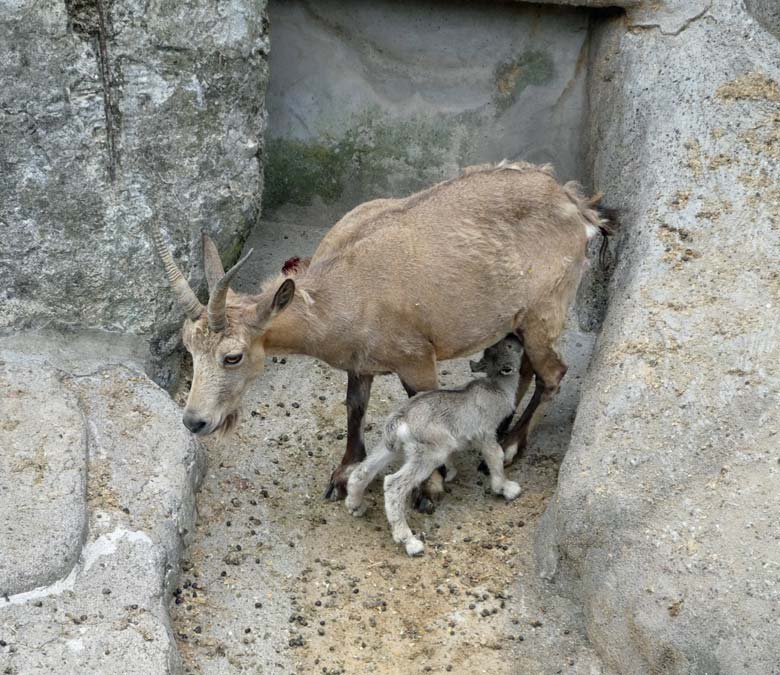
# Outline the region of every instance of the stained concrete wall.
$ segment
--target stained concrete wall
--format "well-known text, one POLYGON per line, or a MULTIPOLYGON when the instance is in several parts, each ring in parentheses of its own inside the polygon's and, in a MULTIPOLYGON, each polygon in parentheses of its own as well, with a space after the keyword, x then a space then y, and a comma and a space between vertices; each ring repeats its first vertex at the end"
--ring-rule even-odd
POLYGON ((373 197, 404 195, 452 175, 462 166, 509 157, 554 164, 561 178, 584 178, 585 87, 588 16, 583 10, 506 4, 383 1, 367 3, 340 0, 296 1, 269 4, 273 48, 270 57, 271 77, 267 99, 268 112, 265 215, 272 219, 281 205, 310 206, 310 211, 294 212, 293 219, 325 224, 360 202, 373 197))

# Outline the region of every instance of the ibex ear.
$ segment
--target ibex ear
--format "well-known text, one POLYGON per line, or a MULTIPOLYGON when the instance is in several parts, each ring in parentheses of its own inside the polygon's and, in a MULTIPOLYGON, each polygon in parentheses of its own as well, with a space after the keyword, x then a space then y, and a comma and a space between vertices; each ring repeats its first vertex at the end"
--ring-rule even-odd
POLYGON ((262 328, 266 323, 290 304, 294 296, 295 290, 295 282, 288 278, 278 288, 270 304, 257 307, 256 314, 253 322, 258 328, 262 328))
POLYGON ((486 370, 486 362, 483 356, 483 358, 477 361, 472 360, 469 362, 470 368, 472 373, 485 372, 486 370))
POLYGON ((287 278, 280 286, 275 293, 272 303, 272 312, 275 314, 281 311, 287 307, 293 299, 295 291, 295 282, 291 279, 287 278))
POLYGON ((210 294, 219 280, 224 276, 225 272, 216 246, 212 239, 204 232, 202 234, 202 244, 204 259, 204 268, 210 294))

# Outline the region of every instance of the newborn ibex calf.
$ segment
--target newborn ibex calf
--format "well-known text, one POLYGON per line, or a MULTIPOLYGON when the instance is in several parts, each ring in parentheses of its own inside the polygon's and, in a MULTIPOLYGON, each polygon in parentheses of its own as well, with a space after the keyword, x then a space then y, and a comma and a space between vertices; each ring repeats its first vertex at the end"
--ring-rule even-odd
POLYGON ((365 511, 364 492, 376 475, 403 452, 404 463, 399 470, 384 479, 385 506, 394 541, 403 543, 409 556, 421 554, 424 548, 422 542, 414 536, 407 523, 405 515, 407 500, 413 489, 421 484, 435 468, 444 465, 447 469, 447 480, 451 480, 455 473, 451 460, 453 453, 472 447, 479 448, 489 469, 492 491, 510 500, 520 495, 520 485, 504 478, 504 453, 496 438, 496 429, 502 421, 514 412, 523 347, 515 336, 509 336, 486 350, 482 360, 472 364, 472 370, 486 372, 487 377, 474 380, 459 389, 433 391, 419 394, 406 402, 387 419, 382 441, 372 454, 353 471, 348 482, 346 506, 353 515, 359 516, 365 511))

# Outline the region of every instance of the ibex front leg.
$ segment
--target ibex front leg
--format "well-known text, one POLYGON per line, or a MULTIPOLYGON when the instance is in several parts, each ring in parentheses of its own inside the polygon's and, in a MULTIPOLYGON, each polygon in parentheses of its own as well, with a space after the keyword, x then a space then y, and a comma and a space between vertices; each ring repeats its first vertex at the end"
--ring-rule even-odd
POLYGON ((366 453, 363 435, 364 419, 370 396, 373 375, 359 375, 349 371, 346 402, 347 410, 347 439, 346 450, 339 466, 333 473, 325 494, 326 499, 336 500, 343 499, 346 495, 346 488, 350 473, 354 466, 366 458, 366 453))
POLYGON ((519 327, 516 332, 524 344, 524 357, 521 373, 520 385, 529 380, 529 364, 535 374, 535 390, 519 421, 500 440, 505 453, 505 463, 509 463, 517 454, 526 448, 529 434, 537 422, 542 416, 545 405, 557 392, 568 367, 561 361, 553 346, 559 335, 561 326, 553 325, 554 330, 551 330, 550 322, 541 321, 535 316, 528 316, 525 326, 519 327))

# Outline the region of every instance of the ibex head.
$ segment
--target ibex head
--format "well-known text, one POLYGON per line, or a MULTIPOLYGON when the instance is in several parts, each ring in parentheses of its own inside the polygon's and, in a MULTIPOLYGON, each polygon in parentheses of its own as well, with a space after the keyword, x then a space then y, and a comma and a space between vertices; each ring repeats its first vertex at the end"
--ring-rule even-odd
POLYGON ((470 368, 473 373, 486 373, 488 377, 514 374, 518 372, 523 352, 523 345, 515 335, 507 335, 504 339, 484 350, 483 357, 478 361, 470 361, 470 368))
POLYGON ((295 294, 295 282, 287 278, 278 288, 273 296, 252 296, 235 293, 229 287, 232 280, 251 254, 251 250, 225 274, 216 245, 207 235, 203 235, 204 266, 209 289, 209 301, 206 307, 202 305, 176 265, 159 232, 155 231, 153 235, 156 248, 164 264, 169 281, 186 315, 182 333, 183 343, 193 358, 193 379, 183 418, 184 425, 195 434, 227 433, 236 424, 241 397, 248 385, 263 369, 265 353, 260 337, 273 317, 288 306, 295 294))

